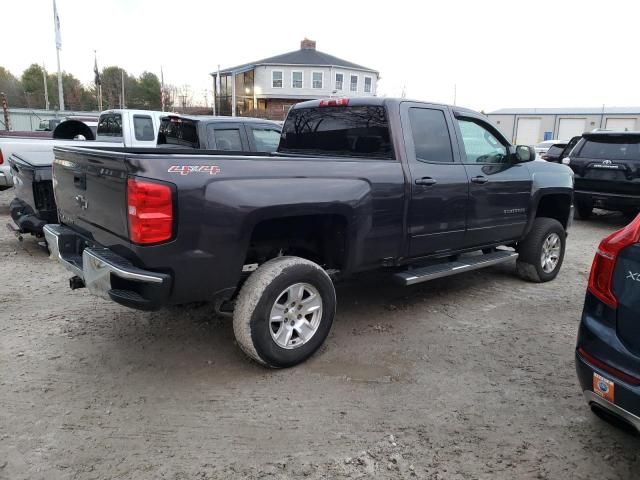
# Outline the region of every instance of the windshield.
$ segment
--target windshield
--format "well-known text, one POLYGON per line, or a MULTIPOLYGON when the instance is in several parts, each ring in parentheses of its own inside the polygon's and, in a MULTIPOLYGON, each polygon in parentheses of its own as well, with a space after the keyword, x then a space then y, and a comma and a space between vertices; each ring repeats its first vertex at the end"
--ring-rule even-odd
POLYGON ((279 148, 279 152, 304 153, 322 155, 354 156, 393 159, 393 151, 390 139, 388 122, 385 108, 381 106, 340 106, 332 107, 304 108, 291 110, 284 125, 279 148))

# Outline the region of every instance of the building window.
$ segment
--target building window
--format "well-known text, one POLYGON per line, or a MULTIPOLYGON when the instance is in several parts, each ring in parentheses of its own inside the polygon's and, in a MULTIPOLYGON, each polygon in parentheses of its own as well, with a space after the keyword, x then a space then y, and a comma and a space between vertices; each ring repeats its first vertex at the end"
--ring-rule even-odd
POLYGON ((364 92, 367 93, 371 93, 372 91, 372 78, 370 77, 365 77, 364 80, 364 92))
POLYGON ((315 89, 322 89, 323 87, 323 72, 313 72, 312 75, 312 87, 315 89))
POLYGON ((351 75, 350 78, 350 91, 355 92, 357 92, 358 84, 358 76, 356 75, 351 75))
POLYGON ((272 71, 272 88, 283 88, 283 72, 281 71, 272 71))
POLYGON ((342 90, 343 88, 344 74, 340 73, 336 73, 335 80, 335 89, 338 90, 342 90))
POLYGON ((292 88, 303 88, 303 72, 301 71, 293 71, 292 74, 292 88))

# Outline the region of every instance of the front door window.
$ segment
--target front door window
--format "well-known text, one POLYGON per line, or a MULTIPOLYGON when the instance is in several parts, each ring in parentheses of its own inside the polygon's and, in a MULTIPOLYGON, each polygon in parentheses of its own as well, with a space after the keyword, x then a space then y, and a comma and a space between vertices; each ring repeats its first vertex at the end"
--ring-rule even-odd
POLYGON ((479 124, 473 121, 458 119, 458 123, 462 136, 466 157, 462 159, 469 164, 484 163, 497 163, 499 164, 507 162, 507 149, 491 132, 479 124))

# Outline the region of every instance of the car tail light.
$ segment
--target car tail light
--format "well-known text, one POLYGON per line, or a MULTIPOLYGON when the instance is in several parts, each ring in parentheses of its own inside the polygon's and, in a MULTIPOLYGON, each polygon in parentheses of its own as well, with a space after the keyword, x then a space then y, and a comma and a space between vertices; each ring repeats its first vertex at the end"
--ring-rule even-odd
POLYGON ((604 238, 601 242, 596 253, 591 269, 588 288, 590 292, 610 307, 617 308, 618 304, 617 300, 612 290, 613 275, 618 257, 620 251, 628 246, 640 242, 640 214, 632 222, 622 229, 615 232, 604 238))
POLYGON ((349 98, 339 98, 337 99, 329 99, 321 100, 319 105, 320 107, 335 106, 348 106, 349 102, 349 98))
POLYGON ((577 351, 582 358, 593 366, 602 370, 623 381, 628 384, 636 386, 640 384, 640 378, 630 375, 616 368, 611 366, 600 360, 584 350, 585 348, 579 347, 577 351))
POLYGON ((129 237, 132 242, 139 244, 151 244, 169 240, 173 234, 173 207, 172 188, 167 185, 129 177, 127 185, 127 193, 129 237))
POLYGON ((4 159, 1 148, 0 151, 0 164, 1 166, 4 162, 4 159))

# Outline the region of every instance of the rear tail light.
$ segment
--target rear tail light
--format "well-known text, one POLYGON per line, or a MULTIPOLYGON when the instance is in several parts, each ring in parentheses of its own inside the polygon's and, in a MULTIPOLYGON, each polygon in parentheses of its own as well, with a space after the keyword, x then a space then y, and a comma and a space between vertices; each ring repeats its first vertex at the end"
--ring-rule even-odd
POLYGON ((321 100, 319 105, 320 107, 335 106, 348 106, 349 102, 349 98, 340 98, 338 99, 329 99, 321 100))
POLYGON ((624 248, 640 241, 640 214, 631 223, 622 229, 615 232, 604 238, 601 242, 596 253, 591 269, 588 288, 590 292, 611 308, 617 308, 618 304, 617 300, 612 290, 613 275, 619 253, 624 248))
POLYGON ((0 151, 0 164, 1 166, 4 162, 4 159, 1 148, 0 151))
POLYGON ((131 241, 138 244, 152 244, 169 240, 173 234, 173 207, 172 188, 167 185, 129 177, 127 185, 127 193, 129 236, 131 241))
POLYGON ((636 386, 640 384, 640 378, 633 376, 621 371, 620 370, 605 363, 584 350, 581 346, 578 349, 578 353, 582 358, 593 366, 600 369, 621 380, 628 384, 636 386))

